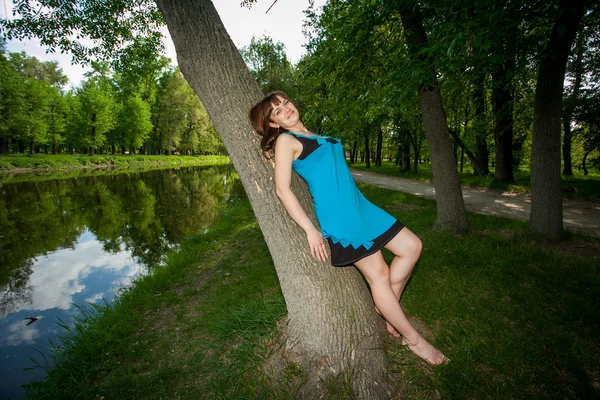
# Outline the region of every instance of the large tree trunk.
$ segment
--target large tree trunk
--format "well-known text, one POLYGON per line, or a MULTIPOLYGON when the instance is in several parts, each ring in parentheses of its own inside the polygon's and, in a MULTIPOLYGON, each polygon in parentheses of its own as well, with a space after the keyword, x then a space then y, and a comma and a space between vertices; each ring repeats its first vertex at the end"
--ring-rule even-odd
POLYGON ((560 189, 561 183, 560 169, 561 165, 560 149, 561 139, 561 120, 563 84, 569 51, 577 31, 579 23, 583 15, 584 5, 584 0, 562 0, 558 12, 558 16, 553 27, 548 45, 541 61, 537 82, 535 96, 531 164, 531 213, 529 222, 531 231, 543 235, 548 241, 559 241, 562 236, 562 198, 560 189))
MULTIPOLYGON (((329 379, 344 379, 352 384, 354 398, 386 398, 385 359, 381 346, 383 323, 376 315, 369 291, 357 270, 353 268, 336 268, 311 258, 304 233, 288 215, 275 193, 272 165, 262 157, 258 137, 252 130, 247 117, 248 110, 263 96, 226 31, 211 1, 205 0, 156 0, 174 42, 181 71, 206 108, 215 127, 227 149, 249 199, 273 259, 287 307, 289 322, 286 327, 287 352, 302 356, 297 361, 302 363, 308 373, 308 382, 302 386, 300 397, 316 398, 326 391, 324 382, 329 379)), ((314 221, 313 209, 310 195, 305 184, 294 174, 292 187, 303 207, 314 221)))
POLYGON ((436 193, 437 213, 437 225, 458 232, 465 230, 467 226, 466 213, 458 173, 456 167, 456 160, 453 151, 438 83, 433 66, 433 60, 424 52, 419 51, 428 46, 426 33, 420 18, 420 11, 417 5, 407 6, 400 2, 400 13, 405 36, 409 47, 409 51, 413 58, 420 60, 423 71, 431 71, 431 75, 421 77, 421 83, 418 89, 418 97, 431 156, 434 185, 436 193))
POLYGON ((571 145, 572 138, 571 125, 572 116, 579 94, 581 86, 583 73, 583 57, 584 47, 583 45, 584 33, 582 29, 578 35, 574 51, 575 51, 573 66, 575 77, 573 92, 570 97, 566 106, 563 121, 564 132, 563 147, 563 175, 573 175, 572 168, 571 145))

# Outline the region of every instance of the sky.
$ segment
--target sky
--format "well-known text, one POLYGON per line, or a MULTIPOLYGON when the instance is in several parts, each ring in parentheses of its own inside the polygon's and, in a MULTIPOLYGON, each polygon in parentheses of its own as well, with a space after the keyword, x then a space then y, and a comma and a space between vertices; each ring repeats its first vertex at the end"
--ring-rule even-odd
MULTIPOLYGON (((302 27, 305 16, 303 12, 308 6, 308 0, 278 0, 267 14, 265 13, 275 0, 258 0, 251 9, 240 6, 241 0, 212 0, 230 36, 238 48, 248 45, 253 37, 270 36, 275 43, 282 42, 285 46, 287 56, 291 62, 296 63, 304 53, 303 45, 306 41, 302 31, 302 27)), ((64 73, 69 78, 71 86, 77 86, 83 78, 83 74, 87 69, 79 65, 72 65, 70 54, 46 53, 46 49, 40 45, 38 40, 23 41, 9 41, 6 48, 11 52, 19 52, 23 51, 44 61, 56 60, 62 68, 64 73)), ((176 65, 176 58, 175 49, 165 27, 164 32, 167 37, 165 41, 166 55, 176 65)), ((12 17, 12 0, 2 0, 3 4, 0 8, 0 18, 12 17)), ((315 0, 315 6, 318 10, 325 4, 327 0, 315 0)))

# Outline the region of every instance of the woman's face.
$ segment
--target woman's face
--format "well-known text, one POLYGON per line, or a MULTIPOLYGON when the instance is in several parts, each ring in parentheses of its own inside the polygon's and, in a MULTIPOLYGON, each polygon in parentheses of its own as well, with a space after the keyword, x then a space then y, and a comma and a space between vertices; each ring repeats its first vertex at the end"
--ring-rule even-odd
POLYGON ((298 111, 292 102, 277 95, 277 99, 279 100, 279 104, 275 105, 270 115, 270 123, 271 127, 278 128, 280 127, 285 128, 289 128, 295 126, 299 122, 300 118, 298 111))

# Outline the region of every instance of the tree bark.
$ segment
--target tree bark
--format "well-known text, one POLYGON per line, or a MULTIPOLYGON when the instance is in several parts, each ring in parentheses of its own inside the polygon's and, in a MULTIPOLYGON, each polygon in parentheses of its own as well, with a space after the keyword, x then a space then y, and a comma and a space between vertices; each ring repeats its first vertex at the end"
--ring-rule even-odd
POLYGON ((96 113, 92 113, 91 118, 92 125, 91 128, 91 139, 90 143, 89 154, 90 156, 94 156, 94 146, 96 139, 96 117, 97 119, 96 113))
POLYGON ((381 166, 382 164, 382 155, 383 135, 383 131, 380 125, 381 124, 378 124, 377 129, 377 136, 376 153, 376 157, 375 162, 376 166, 381 166))
POLYGON ((364 162, 366 163, 366 167, 370 169, 370 156, 369 137, 369 131, 365 129, 364 138, 364 143, 365 147, 364 154, 364 162))
MULTIPOLYGON (((205 0, 156 0, 166 22, 177 52, 178 63, 183 74, 202 101, 229 154, 247 194, 273 259, 287 307, 289 322, 286 328, 286 347, 289 354, 296 354, 308 373, 308 380, 300 390, 300 397, 315 398, 326 392, 325 379, 347 379, 352 382, 353 398, 386 398, 385 360, 381 345, 384 323, 376 316, 370 294, 358 271, 353 268, 335 268, 312 258, 307 247, 305 234, 288 215, 275 193, 272 165, 261 154, 258 137, 252 130, 246 113, 263 95, 226 31, 211 1, 205 0)), ((315 222, 310 194, 304 183, 294 174, 292 187, 303 207, 315 222)))
POLYGON ((513 171, 513 156, 512 152, 513 138, 513 124, 514 120, 513 115, 514 95, 510 77, 509 79, 508 74, 514 74, 514 60, 510 60, 505 64, 500 65, 492 74, 492 104, 494 119, 495 156, 496 160, 495 173, 495 179, 500 182, 505 183, 515 183, 513 171))
POLYGON ((561 141, 561 120, 563 84, 569 52, 583 14, 585 0, 562 0, 558 12, 558 16, 552 30, 549 42, 540 63, 535 95, 531 164, 531 211, 529 225, 532 232, 539 234, 549 241, 559 241, 562 236, 562 204, 560 167, 561 161, 560 147, 561 141))
POLYGON ((474 80, 475 91, 474 92, 475 114, 473 122, 473 126, 475 130, 476 148, 476 154, 475 156, 481 169, 481 176, 490 175, 489 164, 489 149, 487 143, 488 131, 487 133, 485 118, 485 96, 484 79, 482 75, 474 80))
POLYGON ((410 171, 411 166, 410 163, 410 143, 408 139, 409 138, 405 138, 402 143, 401 146, 401 170, 402 172, 406 172, 410 171))
POLYGON ((563 141, 563 175, 573 175, 572 167, 571 148, 572 135, 571 126, 572 115, 578 98, 581 86, 583 73, 583 56, 584 48, 583 44, 584 34, 583 29, 578 35, 575 47, 575 54, 574 67, 575 79, 573 88, 573 92, 566 106, 563 121, 564 138, 563 141))
POLYGON ((409 52, 415 60, 419 60, 423 71, 430 71, 430 75, 421 77, 418 92, 419 105, 422 113, 425 130, 431 156, 434 185, 436 193, 437 213, 437 219, 436 224, 440 227, 458 232, 464 231, 467 227, 466 213, 458 173, 456 167, 456 158, 453 151, 438 83, 432 59, 424 52, 420 53, 420 50, 427 46, 427 36, 420 17, 420 11, 418 5, 406 5, 401 1, 400 6, 400 13, 405 36, 409 47, 409 52))

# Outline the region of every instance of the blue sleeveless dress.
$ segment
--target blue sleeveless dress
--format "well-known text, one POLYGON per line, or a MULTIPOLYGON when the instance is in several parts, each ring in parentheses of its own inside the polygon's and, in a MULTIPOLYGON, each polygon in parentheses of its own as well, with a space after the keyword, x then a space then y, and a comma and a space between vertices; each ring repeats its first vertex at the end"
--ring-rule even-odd
POLYGON ((315 213, 320 225, 323 237, 328 241, 331 251, 331 261, 334 266, 348 266, 361 259, 378 251, 405 226, 392 216, 366 199, 358 189, 347 165, 343 148, 340 140, 325 136, 308 136, 291 132, 284 132, 293 135, 302 144, 303 149, 299 157, 293 161, 292 167, 306 182, 312 197, 315 213))

